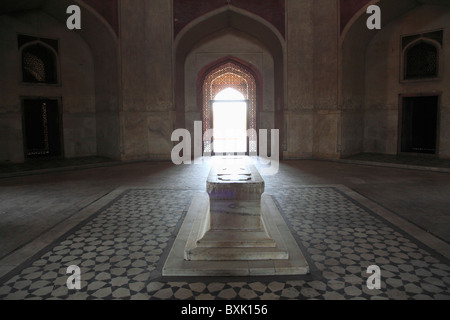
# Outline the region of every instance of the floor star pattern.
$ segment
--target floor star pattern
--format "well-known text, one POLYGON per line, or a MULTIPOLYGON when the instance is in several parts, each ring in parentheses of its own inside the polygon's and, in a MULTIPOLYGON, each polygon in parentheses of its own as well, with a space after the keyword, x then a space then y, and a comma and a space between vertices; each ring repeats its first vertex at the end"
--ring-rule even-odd
POLYGON ((161 277, 161 269, 196 190, 136 189, 130 188, 104 208, 27 262, 0 280, 0 300, 59 299, 88 300, 92 299, 181 300, 231 300, 328 299, 450 299, 450 265, 448 261, 358 203, 333 186, 310 187, 303 187, 269 190, 309 263, 312 272, 306 276, 213 278, 205 277, 161 277), (71 290, 67 289, 67 268, 72 264, 81 268, 81 290, 71 290), (366 283, 371 274, 366 273, 369 265, 378 265, 381 271, 381 289, 369 290, 366 283))

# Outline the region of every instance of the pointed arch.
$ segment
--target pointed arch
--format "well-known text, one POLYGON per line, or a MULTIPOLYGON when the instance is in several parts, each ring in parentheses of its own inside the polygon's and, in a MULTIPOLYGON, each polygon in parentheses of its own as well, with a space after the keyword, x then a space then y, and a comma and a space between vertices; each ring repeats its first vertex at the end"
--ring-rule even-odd
POLYGON ((245 100, 245 96, 239 91, 233 88, 229 87, 220 91, 216 94, 213 96, 213 100, 217 101, 218 100, 232 100, 230 101, 237 100, 245 100))
MULTIPOLYGON (((212 128, 212 115, 210 107, 210 101, 213 100, 216 94, 227 88, 231 88, 237 91, 243 95, 244 99, 248 101, 248 129, 252 129, 258 132, 259 126, 259 112, 262 102, 262 79, 260 73, 254 66, 235 57, 229 56, 213 62, 206 66, 199 72, 197 82, 197 109, 202 113, 203 133, 212 128)), ((249 146, 250 152, 257 152, 257 144, 254 137, 250 141, 249 146)), ((205 151, 210 152, 208 142, 204 145, 205 151)))
POLYGON ((439 78, 439 70, 440 52, 441 46, 439 42, 422 37, 405 46, 402 52, 402 80, 410 80, 434 78, 439 78))
MULTIPOLYGON (((190 23, 177 35, 174 45, 174 78, 176 117, 176 123, 177 127, 182 128, 186 127, 185 118, 185 65, 186 59, 190 52, 200 43, 209 37, 223 30, 236 30, 245 34, 261 43, 270 53, 274 62, 274 88, 275 104, 274 108, 275 114, 275 128, 280 130, 280 138, 283 142, 283 114, 285 95, 284 85, 285 73, 284 57, 285 53, 285 47, 284 38, 275 27, 265 20, 256 15, 241 9, 229 5, 208 13, 190 23)), ((197 79, 197 107, 202 105, 201 91, 199 93, 199 83, 203 83, 203 79, 197 79)), ((254 72, 254 67, 249 67, 247 63, 234 59, 234 61, 239 63, 254 72)), ((260 75, 254 74, 255 78, 262 80, 260 75)), ((199 76, 207 74, 205 72, 201 72, 199 76)), ((223 60, 229 59, 231 57, 224 57, 223 60)), ((213 67, 218 66, 215 63, 213 67)), ((212 66, 206 66, 205 69, 212 66)))
POLYGON ((21 73, 22 77, 21 81, 27 83, 38 83, 55 84, 59 83, 59 58, 58 54, 54 48, 44 42, 39 40, 35 40, 24 44, 20 47, 19 53, 20 57, 21 73))
POLYGON ((95 1, 76 0, 71 2, 70 0, 47 0, 42 8, 46 13, 55 18, 65 25, 67 17, 66 10, 68 6, 75 3, 81 6, 83 10, 82 21, 82 30, 72 31, 77 33, 84 39, 91 49, 95 67, 95 96, 97 143, 97 154, 115 159, 121 159, 121 142, 119 113, 120 105, 120 89, 119 62, 119 40, 115 30, 111 25, 92 5, 95 1))

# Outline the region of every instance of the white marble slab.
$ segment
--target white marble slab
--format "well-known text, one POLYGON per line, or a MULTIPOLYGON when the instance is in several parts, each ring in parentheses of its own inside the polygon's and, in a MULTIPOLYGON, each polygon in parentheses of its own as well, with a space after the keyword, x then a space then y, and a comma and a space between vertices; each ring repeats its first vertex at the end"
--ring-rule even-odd
MULTIPOLYGON (((278 250, 284 251, 288 254, 279 259, 232 260, 193 260, 185 259, 185 253, 189 250, 189 246, 195 246, 197 249, 198 236, 202 234, 202 226, 195 222, 204 221, 204 218, 208 216, 209 204, 208 193, 201 193, 196 195, 183 223, 162 270, 163 276, 255 276, 278 275, 303 275, 309 273, 309 266, 301 251, 272 199, 270 195, 262 194, 262 218, 264 226, 270 233, 270 241, 274 242, 278 250)), ((254 252, 256 248, 246 248, 254 252)), ((215 251, 221 244, 216 244, 215 251)), ((264 249, 275 249, 269 247, 264 249)))

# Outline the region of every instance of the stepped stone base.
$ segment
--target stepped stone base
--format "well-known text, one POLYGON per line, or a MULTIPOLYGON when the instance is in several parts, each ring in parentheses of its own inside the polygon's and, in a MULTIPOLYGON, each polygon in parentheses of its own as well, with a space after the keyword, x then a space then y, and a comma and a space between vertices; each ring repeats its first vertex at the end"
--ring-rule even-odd
MULTIPOLYGON (((205 238, 201 237, 203 224, 198 223, 209 219, 209 197, 207 193, 202 193, 195 196, 163 268, 163 276, 254 276, 277 275, 304 275, 309 273, 309 266, 285 222, 270 195, 263 194, 261 199, 262 207, 261 213, 267 228, 271 234, 270 238, 265 237, 265 232, 257 232, 250 234, 228 233, 232 237, 224 242, 221 235, 215 232, 210 233, 205 238), (231 259, 224 260, 206 259, 203 255, 202 260, 195 260, 189 259, 188 248, 192 248, 194 253, 201 255, 203 249, 211 249, 207 246, 215 247, 208 254, 221 247, 226 248, 231 248, 238 257, 242 257, 243 250, 255 252, 254 248, 249 248, 255 238, 260 247, 258 251, 271 250, 275 249, 284 252, 280 259, 259 259, 257 253, 253 253, 253 259, 231 259), (267 247, 260 246, 267 245, 267 247)), ((223 258, 227 249, 218 254, 223 258)))
POLYGON ((239 159, 233 159, 224 162, 221 166, 212 168, 207 180, 206 193, 200 194, 195 197, 163 269, 163 275, 235 275, 302 274, 309 273, 309 268, 300 250, 295 242, 270 196, 264 194, 264 181, 255 167, 239 159))

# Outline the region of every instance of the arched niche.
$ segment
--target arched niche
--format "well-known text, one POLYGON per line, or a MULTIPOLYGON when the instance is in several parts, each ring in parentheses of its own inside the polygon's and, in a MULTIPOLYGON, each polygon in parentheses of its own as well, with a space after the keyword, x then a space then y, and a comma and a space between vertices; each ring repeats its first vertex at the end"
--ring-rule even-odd
MULTIPOLYGON (((423 0, 419 1, 403 0, 398 1, 378 0, 373 0, 361 9, 349 22, 341 35, 340 92, 340 107, 342 111, 341 140, 342 156, 365 152, 396 154, 398 149, 399 113, 399 95, 406 94, 425 94, 435 91, 439 91, 443 84, 434 81, 440 77, 429 79, 425 81, 403 80, 403 55, 407 47, 402 47, 402 40, 404 36, 414 35, 431 32, 444 28, 448 28, 448 13, 450 7, 448 1, 435 1, 423 0), (382 30, 369 30, 365 24, 369 16, 366 12, 367 6, 372 4, 379 5, 382 15, 382 30)), ((448 152, 441 148, 441 152, 448 152)), ((443 140, 441 136, 441 145, 443 140)))
MULTIPOLYGON (((342 111, 341 138, 341 158, 354 154, 366 152, 373 130, 367 128, 370 121, 366 109, 370 107, 367 99, 368 91, 371 87, 367 78, 368 68, 384 69, 377 64, 383 63, 382 59, 367 61, 370 45, 375 38, 386 31, 391 24, 413 10, 428 4, 448 6, 448 1, 419 0, 421 1, 407 0, 390 1, 386 0, 371 0, 366 3, 347 23, 340 36, 340 77, 339 106, 342 111), (369 16, 365 10, 371 5, 377 5, 381 8, 382 30, 369 30, 366 25, 369 16)), ((398 82, 401 69, 397 68, 394 71, 398 82)), ((402 57, 398 53, 395 57, 398 63, 402 57)), ((379 150, 395 150, 395 148, 383 148, 379 150)), ((400 35, 395 39, 400 41, 400 35)), ((396 49, 401 48, 399 43, 396 49)), ((415 28, 414 23, 410 27, 415 28)))
POLYGON ((118 48, 118 40, 117 35, 109 23, 97 12, 85 2, 81 0, 47 0, 41 9, 65 24, 68 17, 66 11, 69 6, 75 4, 79 5, 82 10, 82 26, 81 30, 71 31, 78 33, 88 44, 92 51, 95 68, 95 102, 96 114, 97 142, 97 154, 101 156, 105 156, 116 159, 120 159, 120 144, 119 95, 119 77, 117 65, 119 65, 118 48))
POLYGON ((402 69, 401 76, 403 80, 410 80, 431 79, 439 77, 440 56, 441 46, 438 42, 422 38, 421 38, 404 47, 402 53, 402 69))
MULTIPOLYGON (((186 81, 195 81, 195 79, 186 79, 186 60, 191 51, 195 49, 198 45, 219 34, 233 33, 237 32, 246 36, 261 44, 269 53, 273 61, 274 123, 274 127, 280 130, 280 138, 282 142, 283 128, 284 80, 284 39, 275 27, 263 19, 244 10, 230 6, 229 5, 209 13, 195 20, 188 25, 179 33, 175 39, 175 54, 174 58, 175 64, 175 95, 176 115, 177 119, 176 124, 178 128, 186 128, 186 81)), ((228 54, 224 53, 223 58, 227 58, 228 54)))
MULTIPOLYGON (((23 29, 25 34, 38 37, 48 37, 58 39, 65 39, 63 45, 68 46, 80 44, 79 50, 71 49, 59 52, 61 68, 59 83, 55 84, 53 93, 48 95, 47 90, 39 95, 52 96, 64 96, 69 92, 73 93, 79 87, 90 86, 84 93, 83 100, 89 100, 89 103, 82 104, 88 106, 89 119, 84 121, 89 123, 89 141, 96 140, 91 143, 84 144, 82 153, 86 152, 116 159, 120 158, 119 84, 118 67, 118 38, 114 30, 105 18, 83 1, 55 0, 42 1, 38 0, 4 0, 0 5, 0 14, 7 17, 30 16, 39 17, 22 26, 15 27, 20 34, 23 29), (82 30, 68 30, 66 26, 68 16, 67 9, 72 4, 80 5, 82 12, 82 30), (63 65, 74 63, 78 58, 82 67, 77 69, 65 67, 62 71, 63 65), (84 71, 85 82, 79 81, 78 76, 84 71), (54 30, 48 30, 47 26, 56 22, 54 30), (38 32, 40 23, 42 23, 43 33, 38 32), (35 30, 29 29, 27 25, 36 25, 35 30), (95 73, 86 72, 83 68, 88 68, 95 73), (79 55, 74 60, 73 55, 79 55), (76 81, 75 90, 73 81, 76 81), (71 90, 66 90, 69 86, 71 90)), ((73 140, 74 148, 73 152, 68 152, 69 157, 80 153, 76 149, 77 142, 73 140)), ((35 95, 29 87, 20 95, 35 95)), ((21 161, 18 156, 10 156, 16 160, 21 161)), ((13 33, 9 33, 6 37, 12 37, 13 33)), ((67 98, 62 102, 67 104, 67 98)), ((71 116, 70 112, 64 116, 71 116)), ((66 151, 72 149, 68 147, 66 151)))
MULTIPOLYGON (((259 117, 262 106, 262 77, 258 70, 252 65, 235 57, 227 56, 227 57, 214 61, 206 66, 198 73, 197 82, 197 108, 200 113, 203 125, 203 133, 213 128, 212 119, 211 101, 215 100, 218 93, 228 89, 232 89, 239 93, 248 104, 248 108, 246 117, 247 121, 247 130, 255 130, 251 132, 257 132, 259 128, 259 117)), ((253 153, 257 153, 257 142, 255 136, 249 136, 248 152, 253 153)), ((206 152, 211 152, 209 145, 209 141, 205 141, 204 147, 206 152)))
POLYGON ((57 84, 59 81, 59 59, 58 54, 55 49, 41 41, 34 41, 22 45, 19 50, 21 59, 21 73, 22 77, 21 81, 25 83, 34 83, 57 84))

